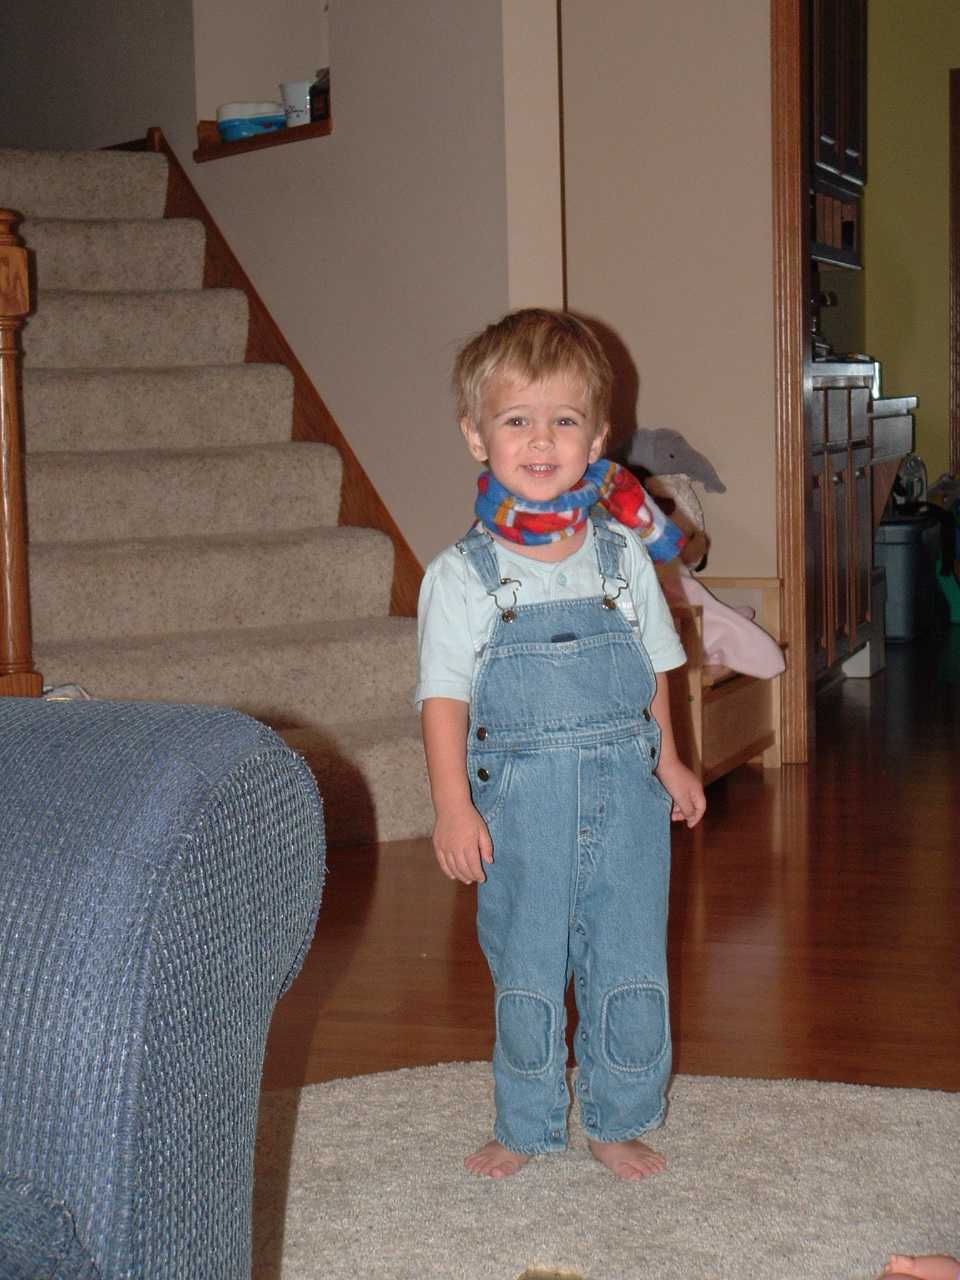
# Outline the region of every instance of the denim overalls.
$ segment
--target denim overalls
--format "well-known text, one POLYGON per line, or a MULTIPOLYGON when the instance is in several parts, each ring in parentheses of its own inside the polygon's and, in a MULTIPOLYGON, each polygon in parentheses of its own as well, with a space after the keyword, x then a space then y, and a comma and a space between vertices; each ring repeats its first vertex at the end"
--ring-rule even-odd
POLYGON ((649 709, 657 682, 644 646, 613 601, 625 583, 618 570, 624 538, 595 515, 593 525, 604 596, 522 605, 522 583, 501 578, 491 537, 475 527, 458 546, 497 603, 498 613, 490 639, 477 661, 471 693, 467 765, 473 799, 491 834, 495 857, 478 889, 478 935, 495 984, 496 1041, 494 1059, 497 1140, 514 1152, 534 1155, 566 1146, 565 992, 572 974, 580 1020, 574 1044, 579 1069, 576 1086, 584 1129, 594 1140, 617 1141, 635 1137, 661 1123, 671 1062, 665 946, 669 867, 669 796, 653 773, 659 754, 659 729, 649 709))

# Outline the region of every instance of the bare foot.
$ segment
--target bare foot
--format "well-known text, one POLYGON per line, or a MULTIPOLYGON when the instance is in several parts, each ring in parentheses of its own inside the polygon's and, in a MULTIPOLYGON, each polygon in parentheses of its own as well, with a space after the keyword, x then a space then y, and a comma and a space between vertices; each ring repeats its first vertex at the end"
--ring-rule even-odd
POLYGON ((620 1178, 627 1180, 638 1180, 662 1171, 667 1164, 663 1156, 638 1139, 634 1139, 623 1142, 601 1142, 590 1139, 588 1143, 593 1156, 620 1178))
POLYGON ((465 1159, 464 1164, 467 1170, 472 1173, 497 1179, 505 1178, 514 1174, 528 1162, 529 1157, 511 1151, 495 1140, 491 1140, 465 1159))
POLYGON ((960 1262, 957 1258, 947 1255, 892 1255, 879 1280, 893 1280, 897 1277, 912 1277, 921 1280, 960 1280, 960 1262))

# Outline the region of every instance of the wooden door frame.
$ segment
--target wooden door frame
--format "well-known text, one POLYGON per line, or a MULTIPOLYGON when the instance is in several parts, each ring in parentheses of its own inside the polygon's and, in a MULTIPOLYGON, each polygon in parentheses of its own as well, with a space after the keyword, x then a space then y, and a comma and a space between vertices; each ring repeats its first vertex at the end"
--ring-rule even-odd
POLYGON ((781 688, 781 733, 784 764, 806 762, 812 750, 814 729, 809 597, 810 579, 805 532, 810 507, 805 424, 810 393, 810 338, 808 320, 809 232, 805 194, 807 159, 805 73, 806 24, 804 0, 771 0, 771 94, 772 118, 774 350, 778 575, 781 582, 781 625, 787 660, 781 688))

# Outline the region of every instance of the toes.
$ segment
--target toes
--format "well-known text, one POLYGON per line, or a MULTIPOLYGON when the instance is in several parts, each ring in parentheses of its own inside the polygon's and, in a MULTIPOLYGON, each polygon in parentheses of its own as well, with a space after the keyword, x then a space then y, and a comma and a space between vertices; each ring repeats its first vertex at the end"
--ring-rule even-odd
POLYGON ((914 1275, 916 1260, 912 1255, 891 1255, 886 1269, 884 1274, 899 1275, 914 1275))
POLYGON ((666 1167, 666 1158, 641 1142, 637 1141, 632 1143, 605 1144, 590 1142, 591 1150, 598 1162, 604 1165, 616 1176, 624 1180, 637 1181, 660 1172, 666 1167))
POLYGON ((634 1161, 626 1161, 618 1165, 615 1171, 619 1176, 631 1180, 638 1180, 655 1174, 661 1171, 665 1166, 665 1162, 644 1161, 640 1162, 634 1161))
POLYGON ((499 1180, 514 1174, 527 1162, 527 1158, 510 1152, 496 1143, 491 1143, 465 1157, 464 1166, 467 1171, 477 1175, 491 1177, 499 1180))

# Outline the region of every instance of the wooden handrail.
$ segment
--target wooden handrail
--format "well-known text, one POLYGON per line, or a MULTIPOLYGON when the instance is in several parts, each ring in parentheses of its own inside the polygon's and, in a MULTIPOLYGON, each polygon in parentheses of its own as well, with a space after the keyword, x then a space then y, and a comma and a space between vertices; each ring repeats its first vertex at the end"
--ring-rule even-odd
POLYGON ((19 365, 21 356, 19 334, 30 306, 26 247, 12 228, 19 218, 14 211, 0 209, 0 696, 39 696, 42 691, 42 678, 33 665, 30 619, 26 527, 26 503, 23 458, 19 365))

